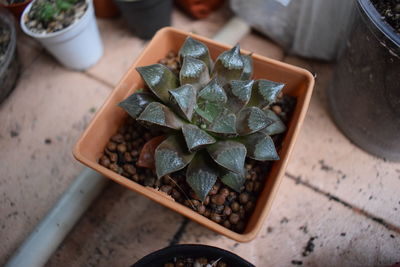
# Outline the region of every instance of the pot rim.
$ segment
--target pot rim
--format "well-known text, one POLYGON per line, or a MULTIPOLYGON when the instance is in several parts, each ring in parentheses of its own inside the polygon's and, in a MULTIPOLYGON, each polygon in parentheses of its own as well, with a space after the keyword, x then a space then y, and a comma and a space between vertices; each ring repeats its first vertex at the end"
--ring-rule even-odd
POLYGON ((357 0, 360 9, 370 20, 375 27, 388 39, 399 47, 400 47, 400 33, 399 33, 387 22, 383 19, 381 15, 370 0, 357 0))
MULTIPOLYGON (((163 259, 167 258, 171 258, 175 256, 179 253, 192 257, 193 253, 188 255, 192 250, 198 252, 195 250, 203 251, 203 257, 206 257, 211 254, 218 255, 217 257, 225 258, 224 256, 229 259, 226 261, 232 262, 233 260, 235 264, 239 264, 235 266, 252 267, 256 267, 246 260, 234 253, 224 249, 212 246, 200 244, 177 244, 160 249, 144 256, 130 267, 152 266, 155 260, 160 258, 163 259), (207 254, 208 251, 210 254, 207 254)), ((200 257, 199 255, 194 257, 200 257)))
MULTIPOLYGON (((85 144, 89 145, 94 144, 94 139, 90 136, 99 131, 98 127, 105 129, 101 118, 107 115, 114 105, 115 100, 135 91, 138 87, 137 81, 133 80, 133 76, 137 76, 135 69, 136 66, 147 59, 157 48, 158 41, 164 41, 176 37, 182 38, 190 36, 209 45, 213 46, 215 50, 229 50, 231 46, 210 39, 196 34, 190 33, 170 27, 165 27, 157 32, 156 34, 140 55, 134 62, 113 91, 112 91, 81 136, 74 148, 73 152, 74 156, 78 161, 102 174, 112 180, 186 217, 218 233, 226 236, 239 242, 248 242, 255 238, 270 210, 283 176, 296 140, 305 117, 314 85, 314 77, 308 70, 256 54, 253 54, 253 59, 262 65, 270 65, 272 69, 276 69, 279 73, 296 80, 299 85, 294 88, 302 100, 297 105, 291 122, 292 126, 288 128, 287 134, 290 133, 290 137, 285 137, 283 149, 286 151, 281 156, 278 167, 272 167, 271 171, 268 175, 272 177, 266 181, 263 191, 268 191, 268 196, 262 193, 258 196, 263 199, 263 203, 257 203, 255 210, 251 216, 244 233, 239 233, 225 227, 207 218, 193 210, 170 199, 171 198, 152 188, 148 188, 118 174, 99 164, 97 159, 93 160, 94 154, 90 154, 92 149, 85 150, 85 144), (252 218, 256 215, 257 218, 252 218), (129 86, 127 83, 129 79, 129 86)), ((107 137, 99 133, 98 138, 103 139, 107 137)), ((251 53, 249 51, 242 49, 242 53, 251 53)))
POLYGON ((84 15, 72 24, 65 28, 59 31, 48 33, 42 33, 42 34, 31 31, 26 25, 24 19, 27 14, 30 10, 32 6, 36 1, 37 0, 33 0, 24 10, 20 18, 20 24, 21 28, 24 32, 25 33, 30 36, 39 39, 45 39, 58 36, 70 31, 71 31, 79 26, 81 22, 89 19, 90 13, 94 12, 93 8, 93 4, 92 0, 85 0, 88 5, 84 15))

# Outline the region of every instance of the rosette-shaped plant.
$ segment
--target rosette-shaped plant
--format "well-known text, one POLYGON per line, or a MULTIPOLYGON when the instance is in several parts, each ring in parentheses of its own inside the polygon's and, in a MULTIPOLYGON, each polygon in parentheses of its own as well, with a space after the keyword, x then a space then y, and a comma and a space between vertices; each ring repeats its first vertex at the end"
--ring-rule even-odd
POLYGON ((178 77, 164 65, 157 64, 136 68, 147 85, 149 90, 139 90, 119 104, 136 120, 146 126, 163 129, 166 133, 164 138, 157 138, 154 156, 156 173, 159 178, 186 168, 186 180, 199 198, 204 200, 218 178, 226 185, 239 192, 245 181, 246 172, 244 166, 246 157, 261 161, 279 160, 271 135, 282 133, 287 129, 278 116, 269 108, 276 100, 285 84, 262 79, 255 81, 251 79, 253 70, 251 55, 241 55, 239 45, 222 53, 213 63, 206 45, 188 36, 179 53, 181 68, 178 77))

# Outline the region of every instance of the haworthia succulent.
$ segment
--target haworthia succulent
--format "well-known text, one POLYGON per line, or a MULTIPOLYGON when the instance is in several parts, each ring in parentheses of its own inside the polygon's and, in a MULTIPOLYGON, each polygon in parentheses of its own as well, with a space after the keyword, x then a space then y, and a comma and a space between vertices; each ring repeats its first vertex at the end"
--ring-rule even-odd
POLYGON ((279 158, 277 151, 276 151, 274 143, 271 137, 261 132, 257 132, 242 138, 241 141, 247 148, 247 156, 256 160, 262 161, 269 160, 278 160, 279 158))
POLYGON ((183 61, 183 64, 180 73, 180 83, 181 85, 190 84, 198 91, 205 85, 207 84, 210 79, 209 72, 207 67, 203 61, 190 57, 185 57, 183 61))
POLYGON ((155 101, 155 99, 151 94, 144 92, 135 92, 117 105, 123 108, 124 108, 129 115, 136 119, 143 111, 147 106, 150 103, 155 101))
POLYGON ((183 122, 181 118, 176 115, 173 111, 166 106, 160 103, 156 102, 152 102, 147 106, 137 119, 141 123, 152 126, 151 125, 164 127, 177 130, 180 130, 184 122, 183 122))
POLYGON ((225 168, 229 170, 238 174, 241 174, 243 171, 245 158, 247 153, 246 148, 243 144, 235 141, 220 141, 216 143, 211 145, 207 149, 209 153, 216 163, 225 168))
POLYGON ((209 52, 208 47, 202 43, 196 40, 189 36, 187 38, 182 46, 179 51, 179 56, 183 61, 183 58, 188 56, 201 60, 205 63, 209 70, 211 70, 212 65, 212 61, 209 52))
POLYGON ((222 53, 217 59, 212 73, 212 77, 216 77, 219 83, 223 86, 228 83, 232 80, 239 80, 243 72, 244 67, 244 63, 242 58, 240 54, 240 48, 238 44, 230 50, 222 53))
POLYGON ((183 135, 184 137, 189 151, 195 151, 195 150, 208 145, 212 144, 216 142, 216 139, 210 135, 205 131, 199 128, 198 126, 189 124, 185 124, 182 128, 183 135))
POLYGON ((196 91, 194 87, 190 84, 186 84, 175 89, 168 91, 171 95, 172 101, 170 101, 174 104, 176 104, 175 107, 178 111, 178 113, 184 117, 189 121, 191 121, 196 103, 196 91))

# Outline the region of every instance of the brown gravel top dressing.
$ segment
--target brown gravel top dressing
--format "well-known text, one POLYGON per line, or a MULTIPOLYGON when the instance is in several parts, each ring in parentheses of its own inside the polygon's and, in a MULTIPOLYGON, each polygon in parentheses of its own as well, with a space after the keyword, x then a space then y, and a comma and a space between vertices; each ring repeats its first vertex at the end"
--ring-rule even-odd
MULTIPOLYGON (((128 117, 125 122, 119 129, 117 133, 111 137, 104 150, 104 153, 99 160, 100 164, 109 169, 142 185, 155 188, 171 197, 176 201, 194 210, 200 214, 227 228, 240 233, 244 231, 247 221, 255 207, 258 196, 264 185, 266 176, 273 162, 261 162, 246 158, 245 167, 247 172, 246 181, 240 193, 233 190, 223 184, 218 180, 204 201, 202 203, 187 183, 185 178, 186 168, 169 176, 167 175, 160 179, 156 178, 155 170, 139 167, 135 164, 145 143, 155 137, 162 135, 162 133, 150 130, 137 123, 133 118, 128 117)), ((287 124, 296 104, 296 99, 290 96, 282 95, 278 101, 273 105, 272 109, 282 120, 287 126, 287 124)), ((165 64, 175 72, 179 71, 179 61, 174 53, 169 53, 167 57, 159 62, 165 64)), ((277 150, 279 150, 284 134, 272 136, 277 150)))
POLYGON ((168 262, 164 264, 164 267, 230 267, 230 266, 220 259, 211 260, 206 258, 207 257, 195 258, 197 259, 189 258, 178 257, 173 259, 172 259, 168 262))
POLYGON ((400 1, 398 0, 372 0, 372 2, 377 10, 382 15, 382 19, 386 21, 389 24, 400 34, 400 1))

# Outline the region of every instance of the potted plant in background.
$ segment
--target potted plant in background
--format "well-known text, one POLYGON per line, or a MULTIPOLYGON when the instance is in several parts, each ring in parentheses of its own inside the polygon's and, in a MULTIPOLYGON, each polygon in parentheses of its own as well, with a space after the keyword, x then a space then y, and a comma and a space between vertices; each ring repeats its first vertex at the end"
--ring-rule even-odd
POLYGON ((127 24, 129 29, 136 35, 140 38, 147 40, 152 38, 157 31, 163 27, 171 25, 172 0, 114 0, 120 11, 124 20, 127 24))
POLYGON ((6 98, 14 88, 16 84, 19 74, 20 69, 20 65, 17 54, 16 43, 16 31, 15 27, 14 20, 10 14, 5 9, 0 9, 0 85, 1 83, 0 92, 0 103, 6 99, 6 98))
POLYGON ((216 10, 222 6, 225 1, 223 0, 177 0, 176 3, 181 7, 189 14, 193 17, 197 19, 201 19, 205 18, 211 14, 214 10, 216 10))
POLYGON ((242 54, 237 46, 227 51, 229 47, 199 36, 170 28, 166 28, 157 34, 108 99, 76 145, 74 152, 75 157, 83 163, 116 181, 218 232, 241 242, 248 241, 255 237, 269 209, 281 179, 300 126, 303 120, 311 95, 314 79, 308 71, 256 55, 242 54), (155 131, 147 130, 130 120, 125 124, 127 113, 117 106, 118 103, 145 125, 158 124, 155 131), (279 158, 275 163, 259 164, 252 160, 245 161, 246 154, 254 159, 271 160, 279 158), (145 86, 141 76, 152 90, 135 91, 145 86), (166 134, 159 136, 159 128, 168 129, 166 134), (271 138, 274 133, 281 133, 287 128, 285 134, 271 138), (279 147, 279 153, 275 150, 273 140, 279 147), (179 70, 179 81, 173 72, 179 70), (141 168, 156 166, 155 170, 141 168), (137 65, 140 75, 134 70, 137 65), (178 59, 174 55, 180 51, 178 59), (176 134, 170 136, 171 131, 176 134), (282 120, 288 124, 283 125, 282 120))
POLYGON ((103 48, 95 18, 92 1, 88 0, 35 0, 25 9, 21 18, 20 22, 22 30, 28 35, 38 40, 60 63, 69 68, 79 70, 83 70, 95 64, 101 57, 103 53, 103 48))
POLYGON ((350 36, 346 43, 346 49, 335 68, 335 76, 327 90, 328 102, 333 119, 344 134, 356 144, 368 152, 385 159, 400 162, 400 144, 399 140, 400 126, 400 95, 399 84, 400 62, 400 1, 356 0, 355 22, 350 36))
POLYGON ((101 18, 111 18, 115 17, 119 15, 119 11, 113 0, 93 0, 94 7, 95 11, 96 17, 101 18))
POLYGON ((18 21, 22 13, 26 7, 32 0, 1 0, 0 2, 0 6, 2 6, 11 12, 18 21))
POLYGON ((226 250, 211 246, 201 245, 183 244, 185 245, 177 245, 158 250, 144 257, 131 266, 134 267, 145 267, 149 266, 156 267, 168 267, 183 266, 206 267, 253 267, 255 266, 242 258, 226 250))

